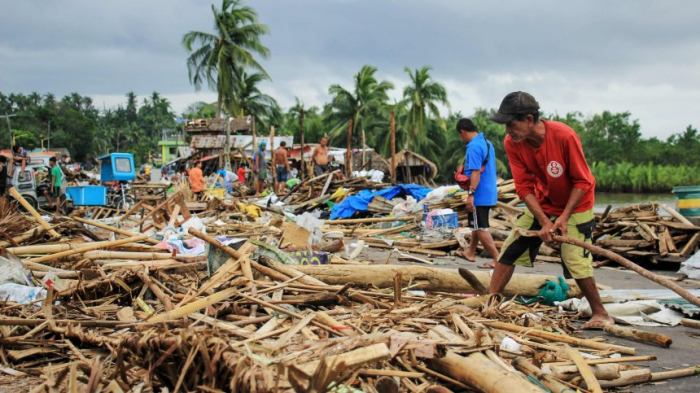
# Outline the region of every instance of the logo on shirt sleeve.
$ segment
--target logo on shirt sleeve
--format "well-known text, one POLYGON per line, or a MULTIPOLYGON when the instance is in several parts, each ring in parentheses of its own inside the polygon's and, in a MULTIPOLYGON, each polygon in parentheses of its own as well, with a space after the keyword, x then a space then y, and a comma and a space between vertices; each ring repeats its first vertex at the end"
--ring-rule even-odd
POLYGON ((555 161, 551 161, 547 166, 547 171, 548 173, 551 177, 556 178, 560 177, 563 173, 564 172, 563 168, 561 164, 555 161))

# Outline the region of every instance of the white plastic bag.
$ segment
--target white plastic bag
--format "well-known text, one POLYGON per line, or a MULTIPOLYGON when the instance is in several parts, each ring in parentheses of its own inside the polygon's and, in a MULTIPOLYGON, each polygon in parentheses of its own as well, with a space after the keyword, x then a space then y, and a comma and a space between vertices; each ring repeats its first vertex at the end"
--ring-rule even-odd
POLYGON ((681 267, 678 273, 686 275, 689 279, 700 279, 700 250, 680 265, 681 267))
POLYGON ((21 304, 28 304, 33 302, 42 300, 46 298, 46 289, 39 287, 33 287, 12 283, 8 283, 0 285, 0 299, 3 301, 9 301, 21 304))

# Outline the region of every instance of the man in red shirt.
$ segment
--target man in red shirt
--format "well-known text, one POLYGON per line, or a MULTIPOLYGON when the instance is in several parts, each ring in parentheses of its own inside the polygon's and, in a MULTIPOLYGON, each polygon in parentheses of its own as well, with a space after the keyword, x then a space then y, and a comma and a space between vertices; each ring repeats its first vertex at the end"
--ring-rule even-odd
MULTIPOLYGON (((498 112, 491 120, 506 126, 507 135, 504 142, 518 196, 528 206, 518 219, 513 231, 503 245, 490 285, 490 293, 501 293, 512 276, 516 265, 531 266, 542 242, 553 243, 552 235, 556 234, 591 243, 595 220, 593 213, 595 180, 585 159, 579 137, 570 127, 563 123, 539 119, 539 105, 533 96, 524 92, 513 92, 504 97, 498 112), (517 229, 539 231, 539 238, 518 236, 517 229)), ((568 244, 561 244, 561 253, 566 275, 571 274, 591 306, 592 317, 582 328, 599 328, 614 322, 603 307, 593 275, 592 255, 584 249, 568 244)))

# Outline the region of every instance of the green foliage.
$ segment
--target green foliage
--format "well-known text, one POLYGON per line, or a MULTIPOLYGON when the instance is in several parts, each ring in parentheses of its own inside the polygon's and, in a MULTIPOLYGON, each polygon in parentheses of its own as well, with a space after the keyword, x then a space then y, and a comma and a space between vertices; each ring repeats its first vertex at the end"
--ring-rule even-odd
POLYGON ((615 164, 608 164, 602 161, 592 164, 591 169, 596 179, 596 189, 602 191, 629 192, 667 192, 676 186, 687 186, 700 184, 700 167, 683 165, 674 166, 666 165, 656 165, 650 162, 645 165, 635 165, 625 161, 615 164))
MULTIPOLYGON (((41 147, 41 139, 44 138, 44 148, 48 148, 49 123, 51 131, 50 148, 68 148, 76 161, 83 161, 90 156, 96 156, 117 151, 134 153, 137 161, 141 162, 149 155, 157 152, 157 143, 161 140, 163 130, 175 130, 174 116, 167 99, 163 98, 156 92, 145 98, 139 107, 137 95, 132 92, 127 94, 125 106, 107 110, 101 113, 95 108, 90 97, 82 96, 77 93, 72 93, 59 101, 50 93, 42 97, 35 92, 28 95, 0 93, 0 113, 13 113, 17 115, 11 119, 11 124, 17 143, 29 149, 41 147)), ((9 148, 9 138, 0 138, 0 148, 9 148)))
POLYGON ((202 85, 206 83, 212 90, 216 90, 218 94, 217 107, 217 117, 221 115, 223 108, 230 114, 240 113, 242 106, 241 98, 237 94, 243 82, 245 69, 249 68, 258 71, 261 77, 269 80, 269 75, 254 57, 254 53, 264 58, 269 57, 271 51, 260 42, 260 36, 270 33, 268 27, 257 22, 257 14, 250 6, 244 6, 241 0, 222 0, 221 10, 212 5, 215 33, 196 31, 187 32, 183 37, 182 44, 190 54, 187 60, 187 64, 190 80, 197 90, 201 89, 202 85))

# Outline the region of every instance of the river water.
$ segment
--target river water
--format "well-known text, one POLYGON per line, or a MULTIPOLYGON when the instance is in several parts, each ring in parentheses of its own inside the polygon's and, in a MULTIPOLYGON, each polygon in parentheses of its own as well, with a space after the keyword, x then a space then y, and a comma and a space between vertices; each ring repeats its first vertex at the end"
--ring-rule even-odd
MULTIPOLYGON (((633 204, 656 201, 660 204, 666 204, 672 207, 676 207, 673 193, 663 194, 647 194, 625 193, 607 193, 597 192, 595 198, 594 213, 603 213, 608 205, 612 205, 613 209, 622 206, 633 204)), ((659 215, 669 215, 663 210, 659 208, 659 215)))

